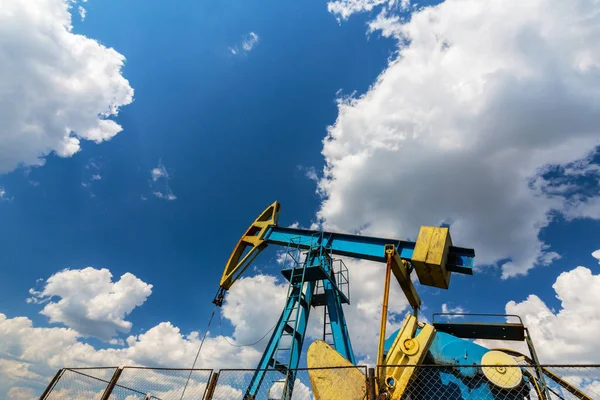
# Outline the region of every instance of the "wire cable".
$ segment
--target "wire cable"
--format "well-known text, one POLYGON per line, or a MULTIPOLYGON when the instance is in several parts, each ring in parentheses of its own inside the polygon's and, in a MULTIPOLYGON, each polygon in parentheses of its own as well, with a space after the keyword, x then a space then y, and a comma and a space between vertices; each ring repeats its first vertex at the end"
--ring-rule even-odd
POLYGON ((217 308, 216 304, 209 320, 207 328, 204 333, 203 337, 198 350, 193 364, 185 384, 180 400, 182 400, 188 386, 193 371, 197 362, 199 355, 208 332, 217 308))
POLYGON ((238 345, 231 342, 229 340, 223 333, 222 328, 222 318, 220 314, 219 315, 219 322, 220 330, 222 337, 224 337, 227 343, 232 346, 235 347, 241 348, 242 347, 248 347, 253 346, 259 343, 275 328, 277 324, 273 325, 261 338, 253 343, 250 344, 238 345))
POLYGON ((565 398, 560 395, 555 391, 551 388, 549 387, 545 387, 549 390, 559 398, 562 400, 565 400, 565 398))

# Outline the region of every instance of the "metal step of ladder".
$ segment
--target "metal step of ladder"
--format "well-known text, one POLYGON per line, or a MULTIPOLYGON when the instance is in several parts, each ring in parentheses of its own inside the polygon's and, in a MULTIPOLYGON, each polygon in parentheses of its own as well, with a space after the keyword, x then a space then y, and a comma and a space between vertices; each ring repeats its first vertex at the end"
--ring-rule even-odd
POLYGON ((329 317, 328 308, 327 306, 324 306, 324 316, 323 337, 323 341, 324 341, 330 345, 334 350, 335 348, 335 342, 333 338, 333 334, 331 330, 331 322, 329 317))
POLYGON ((283 373, 287 373, 287 365, 290 364, 293 351, 302 335, 297 331, 298 327, 298 322, 301 316, 301 312, 306 312, 308 305, 304 294, 305 274, 305 266, 297 266, 293 269, 288 290, 288 298, 292 296, 296 299, 291 303, 292 307, 289 314, 289 317, 284 326, 282 334, 271 362, 273 368, 283 373))

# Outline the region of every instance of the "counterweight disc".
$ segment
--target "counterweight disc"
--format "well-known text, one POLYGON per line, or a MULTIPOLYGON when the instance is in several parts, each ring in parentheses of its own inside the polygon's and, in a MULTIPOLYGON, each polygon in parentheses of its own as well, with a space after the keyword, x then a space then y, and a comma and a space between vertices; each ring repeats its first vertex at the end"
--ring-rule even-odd
POLYGON ((512 357, 505 353, 500 351, 488 351, 482 358, 481 363, 483 372, 490 382, 499 387, 505 389, 512 389, 518 386, 522 380, 522 372, 516 361, 512 357))

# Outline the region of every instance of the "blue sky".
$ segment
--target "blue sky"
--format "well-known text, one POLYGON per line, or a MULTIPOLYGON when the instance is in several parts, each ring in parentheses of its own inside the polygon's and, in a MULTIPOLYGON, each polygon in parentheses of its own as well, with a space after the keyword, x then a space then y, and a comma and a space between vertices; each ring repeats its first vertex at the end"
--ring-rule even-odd
POLYGON ((176 274, 180 279, 170 279, 156 288, 152 300, 153 318, 172 320, 175 313, 193 329, 206 319, 224 264, 241 233, 260 211, 277 198, 284 206, 283 222, 311 221, 319 204, 314 185, 298 167, 322 169, 320 150, 326 126, 336 119, 336 91, 365 91, 382 69, 393 50, 391 41, 365 39, 363 18, 340 27, 322 5, 305 6, 273 2, 269 8, 271 16, 247 10, 249 6, 234 2, 206 8, 194 2, 149 7, 135 3, 107 2, 99 5, 90 1, 84 22, 74 18, 75 31, 95 39, 128 55, 123 74, 135 90, 135 102, 122 109, 117 119, 127 133, 101 144, 84 143, 81 151, 68 159, 49 156, 44 167, 32 169, 28 176, 40 186, 31 186, 22 168, 2 177, 2 185, 14 200, 2 204, 3 220, 20 229, 16 232, 5 230, 1 240, 16 251, 6 257, 12 268, 4 269, 2 307, 19 315, 33 311, 22 301, 35 279, 47 277, 61 268, 108 267, 115 276, 129 271, 147 282, 163 281, 166 275, 176 274), (154 197, 148 182, 160 161, 166 166, 177 201, 166 202, 154 197), (250 30, 260 32, 259 44, 249 53, 233 57, 228 48, 240 44, 250 30), (181 312, 181 304, 196 304, 194 313, 181 312), (98 182, 90 179, 96 172, 103 177, 98 182), (80 184, 92 181, 89 191, 80 184), (13 268, 23 273, 15 280, 13 268), (290 15, 285 21, 273 16, 290 15), (178 291, 183 297, 172 296, 178 291))
MULTIPOLYGON (((585 3, 581 10, 546 11, 555 4, 549 0, 516 7, 511 23, 502 24, 508 12, 501 7, 486 10, 465 0, 450 0, 429 8, 427 2, 209 2, 150 3, 90 0, 71 4, 73 31, 65 29, 65 14, 48 12, 48 25, 63 35, 47 56, 35 39, 41 31, 31 11, 10 1, 17 17, 0 14, 0 21, 10 22, 0 36, 13 33, 31 37, 32 52, 16 57, 2 74, 30 90, 31 95, 13 97, 24 117, 5 104, 0 115, 9 122, 2 132, 0 146, 0 312, 6 321, 21 317, 31 320, 30 335, 42 332, 34 329, 68 327, 71 346, 89 343, 85 350, 116 349, 106 361, 160 364, 160 357, 132 355, 134 345, 122 341, 161 326, 185 348, 181 357, 163 363, 187 367, 198 339, 185 335, 204 330, 227 256, 249 223, 274 199, 282 202, 281 224, 308 226, 319 222, 325 229, 415 239, 419 225, 449 222, 456 246, 475 247, 479 265, 473 277, 454 276, 449 292, 420 287, 425 317, 446 308, 473 312, 520 312, 531 323, 561 324, 561 312, 600 324, 600 314, 577 315, 578 306, 594 303, 593 290, 584 293, 577 285, 586 280, 600 287, 598 262, 591 254, 600 248, 598 105, 600 94, 594 84, 600 66, 596 34, 578 15, 599 6, 585 3), (92 310, 90 299, 123 290, 130 300, 116 300, 115 312, 92 310), (111 104, 119 107, 118 115, 109 116, 123 129, 118 132, 92 129, 111 104), (582 24, 580 31, 561 37, 545 33, 565 19, 582 24), (99 338, 81 331, 126 322, 131 326, 99 338), (28 65, 54 65, 56 75, 71 83, 62 86, 28 65), (76 152, 62 145, 65 128, 74 131, 81 140, 76 152), (113 280, 80 270, 107 268, 113 280), (90 47, 78 54, 71 40, 85 40, 90 47), (113 285, 126 273, 131 291, 113 285), (526 15, 545 9, 540 21, 530 21, 526 15), (41 127, 38 136, 32 135, 25 121, 41 127), (493 35, 476 22, 502 29, 493 35), (473 15, 452 12, 472 6, 473 15), (566 292, 582 293, 575 301, 566 292), (76 275, 60 275, 66 267, 76 275), (85 7, 83 21, 76 7, 85 7)), ((278 276, 277 251, 268 249, 232 295, 223 311, 223 334, 239 345, 262 336, 282 307, 285 286, 278 276)), ((355 305, 348 323, 367 325, 377 320, 379 292, 367 291, 365 282, 382 280, 381 266, 351 261, 351 277, 358 306, 369 309, 365 314, 355 305)), ((5 340, 18 342, 19 352, 0 347, 0 358, 27 363, 32 374, 45 377, 61 366, 25 357, 26 336, 8 332, 5 340)), ((364 326, 355 326, 359 358, 368 361, 374 342, 364 326)), ((37 387, 6 370, 0 389, 37 387)), ((240 359, 213 328, 210 336, 215 349, 227 349, 227 358, 240 359)), ((540 330, 540 343, 550 349, 561 338, 540 330)), ((261 344, 241 362, 251 367, 260 355, 261 344)), ((403 312, 405 304, 396 288, 394 311, 403 312)), ((551 350, 541 352, 551 362, 566 356, 551 350)), ((45 5, 55 11, 66 7, 62 0, 52 0, 45 5)), ((588 361, 583 350, 567 361, 588 361)), ((5 94, 27 92, 7 84, 5 94)), ((78 365, 86 358, 63 358, 78 365)))

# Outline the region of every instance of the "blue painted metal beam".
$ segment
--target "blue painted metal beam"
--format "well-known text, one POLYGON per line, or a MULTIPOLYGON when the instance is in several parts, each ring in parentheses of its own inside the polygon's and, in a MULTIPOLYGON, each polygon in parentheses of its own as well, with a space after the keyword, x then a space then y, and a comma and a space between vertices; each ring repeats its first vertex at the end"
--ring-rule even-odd
MULTIPOLYGON (((385 244, 394 244, 400 257, 406 260, 411 260, 416 242, 403 241, 396 239, 389 239, 329 232, 323 232, 326 243, 323 244, 330 248, 333 254, 385 263, 385 244)), ((267 243, 284 246, 293 245, 303 249, 308 249, 315 243, 321 232, 310 230, 272 225, 267 230, 263 238, 267 243)), ((474 250, 451 246, 446 267, 448 271, 472 275, 474 259, 474 250)))
POLYGON ((330 281, 324 279, 323 283, 327 301, 328 315, 329 315, 331 332, 334 340, 335 348, 340 354, 354 365, 356 365, 356 361, 354 355, 346 322, 339 293, 332 285, 330 281))

